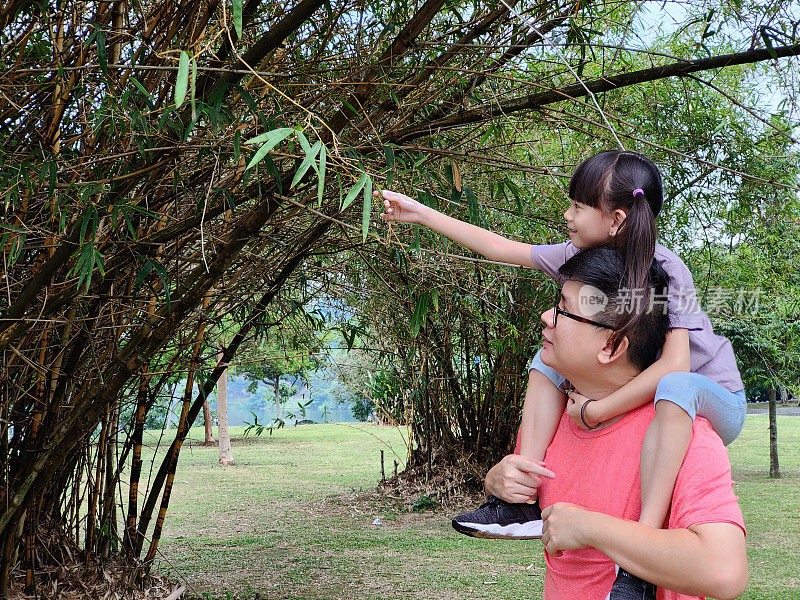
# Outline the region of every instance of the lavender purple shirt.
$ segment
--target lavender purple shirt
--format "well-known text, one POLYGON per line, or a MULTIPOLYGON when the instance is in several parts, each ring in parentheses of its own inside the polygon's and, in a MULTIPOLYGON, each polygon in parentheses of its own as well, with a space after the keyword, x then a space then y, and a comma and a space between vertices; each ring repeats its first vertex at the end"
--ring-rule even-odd
MULTIPOLYGON (((681 259, 669 249, 657 244, 655 248, 655 257, 670 277, 669 287, 666 299, 671 328, 686 328, 689 333, 691 372, 706 376, 732 392, 738 392, 744 388, 731 344, 729 340, 714 333, 712 325, 707 315, 700 309, 691 273, 681 259)), ((546 273, 563 284, 563 278, 558 274, 558 270, 565 262, 580 251, 570 242, 552 245, 534 245, 531 250, 531 257, 534 267, 546 273)))

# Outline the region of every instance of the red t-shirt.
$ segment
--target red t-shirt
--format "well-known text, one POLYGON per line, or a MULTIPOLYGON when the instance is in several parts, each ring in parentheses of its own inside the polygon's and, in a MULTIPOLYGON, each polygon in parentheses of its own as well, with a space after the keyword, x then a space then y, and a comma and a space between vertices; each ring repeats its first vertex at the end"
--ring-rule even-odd
MULTIPOLYGON (((595 511, 630 520, 638 520, 641 508, 639 466, 641 445, 646 429, 654 415, 653 403, 648 403, 628 413, 612 425, 598 431, 585 431, 576 426, 566 413, 562 416, 558 429, 545 457, 547 467, 557 475, 555 479, 544 479, 539 492, 540 506, 544 508, 557 502, 570 502, 595 511)), ((742 514, 732 487, 729 459, 724 445, 705 419, 699 418, 694 421, 692 441, 676 481, 668 528, 681 528, 706 523, 733 523, 744 529, 742 514)), ((545 553, 547 565, 544 600, 605 599, 609 593, 615 577, 614 563, 595 548, 564 552, 558 559, 545 553)), ((658 600, 673 600, 697 598, 659 589, 658 600)))

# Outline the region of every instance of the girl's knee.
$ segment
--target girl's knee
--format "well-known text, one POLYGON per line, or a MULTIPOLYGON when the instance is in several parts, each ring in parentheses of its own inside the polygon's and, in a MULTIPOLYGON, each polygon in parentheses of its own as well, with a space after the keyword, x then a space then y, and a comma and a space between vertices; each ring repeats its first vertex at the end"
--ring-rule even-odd
POLYGON ((656 420, 662 423, 678 423, 691 425, 694 417, 682 406, 666 399, 663 399, 656 402, 655 406, 656 412, 656 420))
POLYGON ((669 373, 661 378, 658 385, 659 388, 675 389, 679 389, 688 385, 691 385, 695 375, 696 374, 684 372, 672 372, 674 373, 669 373))

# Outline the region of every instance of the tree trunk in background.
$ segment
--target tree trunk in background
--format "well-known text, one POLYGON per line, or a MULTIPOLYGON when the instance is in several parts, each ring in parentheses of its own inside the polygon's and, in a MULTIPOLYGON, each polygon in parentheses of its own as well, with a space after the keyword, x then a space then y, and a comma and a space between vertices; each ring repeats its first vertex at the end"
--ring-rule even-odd
POLYGON ((770 451, 770 478, 781 478, 778 457, 777 438, 777 420, 776 415, 777 391, 774 387, 770 387, 769 392, 769 429, 770 451))
MULTIPOLYGON (((231 447, 228 425, 227 390, 227 363, 217 382, 217 406, 219 449, 219 462, 224 465, 230 465, 234 464, 231 447)), ((221 350, 218 356, 218 362, 223 363, 224 357, 221 350)))
POLYGON ((207 399, 203 402, 203 410, 205 434, 205 438, 204 445, 213 445, 217 443, 213 436, 213 421, 211 417, 210 405, 207 399))
POLYGON ((280 384, 280 377, 275 377, 273 385, 274 385, 274 394, 275 408, 276 418, 283 419, 283 412, 281 409, 280 384))

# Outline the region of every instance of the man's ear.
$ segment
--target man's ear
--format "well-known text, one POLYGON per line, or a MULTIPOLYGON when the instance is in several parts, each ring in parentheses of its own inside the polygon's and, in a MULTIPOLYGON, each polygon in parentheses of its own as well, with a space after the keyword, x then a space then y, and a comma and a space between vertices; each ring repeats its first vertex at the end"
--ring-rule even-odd
POLYGON ((627 214, 623 209, 617 208, 612 214, 612 221, 610 229, 610 235, 615 236, 618 232, 619 229, 626 218, 627 214))
POLYGON ((598 361, 602 364, 610 364, 622 357, 624 357, 629 345, 629 341, 627 336, 623 337, 615 350, 611 341, 611 337, 610 335, 604 346, 597 355, 598 361))

